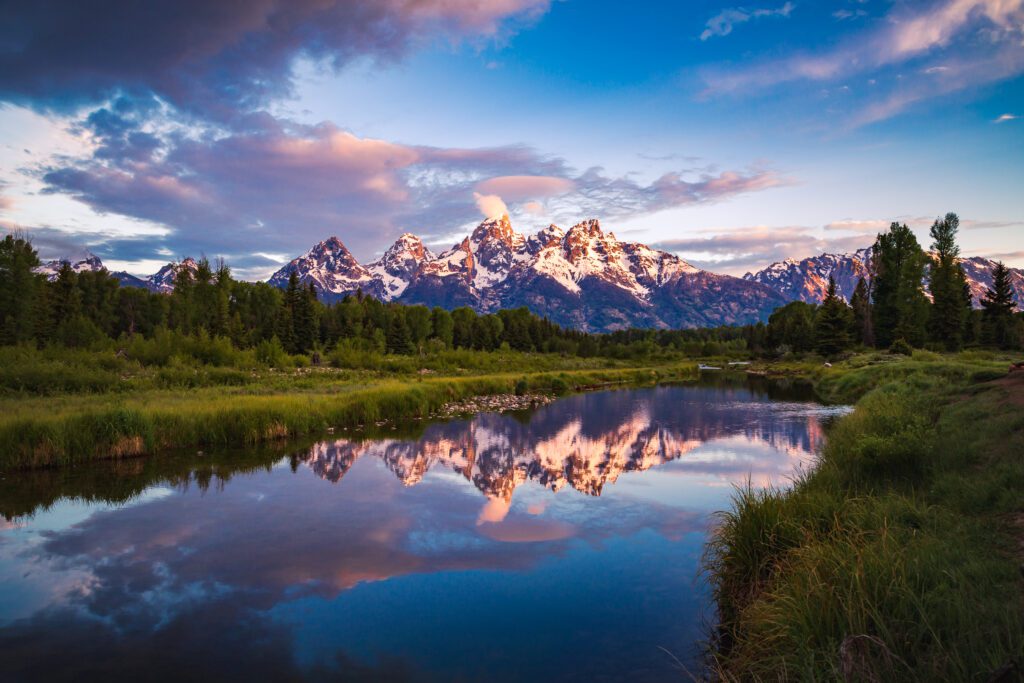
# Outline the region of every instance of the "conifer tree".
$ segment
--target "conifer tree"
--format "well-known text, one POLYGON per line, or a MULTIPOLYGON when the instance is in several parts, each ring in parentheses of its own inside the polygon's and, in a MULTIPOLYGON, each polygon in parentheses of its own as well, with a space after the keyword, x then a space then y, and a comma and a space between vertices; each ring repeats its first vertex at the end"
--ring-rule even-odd
POLYGON ((13 344, 31 340, 36 325, 33 316, 36 292, 43 286, 43 278, 32 271, 40 264, 37 254, 29 241, 19 234, 7 234, 0 244, 0 343, 13 344))
POLYGON ((1015 303, 1008 270, 1002 262, 997 262, 992 271, 993 285, 985 293, 981 301, 983 309, 982 326, 982 339, 985 344, 1003 349, 1016 348, 1019 344, 1017 322, 1014 315, 1015 303))
POLYGON ((815 347, 818 352, 826 356, 833 356, 848 348, 850 343, 849 334, 852 318, 852 312, 845 302, 836 294, 836 284, 834 279, 830 274, 826 296, 816 313, 814 327, 815 347))
POLYGON ((409 354, 413 353, 414 349, 409 329, 405 321, 405 317, 400 309, 393 309, 386 335, 386 352, 392 354, 409 354))
POLYGON ((947 213, 945 217, 934 222, 930 230, 934 255, 929 278, 929 287, 932 297, 929 318, 929 333, 932 340, 942 344, 951 352, 962 348, 966 316, 969 309, 969 300, 965 304, 964 297, 966 276, 959 262, 959 248, 955 242, 960 218, 954 213, 947 213))
POLYGON ((850 305, 853 315, 853 325, 851 329, 851 336, 853 341, 868 346, 873 346, 875 341, 873 332, 870 293, 866 278, 861 277, 858 281, 850 301, 850 305))

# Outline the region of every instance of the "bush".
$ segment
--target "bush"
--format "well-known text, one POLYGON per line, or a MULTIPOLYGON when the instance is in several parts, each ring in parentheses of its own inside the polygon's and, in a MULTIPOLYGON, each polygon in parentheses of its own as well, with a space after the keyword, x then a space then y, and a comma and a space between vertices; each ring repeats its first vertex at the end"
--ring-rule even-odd
POLYGON ((895 354, 907 356, 913 356, 913 347, 908 342, 901 338, 899 338, 892 343, 888 350, 890 354, 895 354))

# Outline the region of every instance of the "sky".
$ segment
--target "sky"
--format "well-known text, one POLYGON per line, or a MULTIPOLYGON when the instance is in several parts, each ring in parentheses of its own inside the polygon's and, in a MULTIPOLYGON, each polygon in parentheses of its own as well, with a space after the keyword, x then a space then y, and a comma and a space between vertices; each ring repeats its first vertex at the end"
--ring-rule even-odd
POLYGON ((782 259, 864 248, 893 220, 908 223, 927 247, 930 222, 951 210, 960 214, 962 251, 1024 267, 1024 0, 665 1, 540 0, 108 0, 101 11, 75 0, 0 1, 0 228, 29 235, 43 259, 74 257, 89 249, 110 267, 144 275, 185 256, 224 257, 240 278, 261 279, 327 236, 337 235, 363 263, 371 261, 407 230, 443 250, 495 212, 508 211, 517 230, 526 233, 595 217, 619 238, 651 244, 714 271, 739 275, 782 259))

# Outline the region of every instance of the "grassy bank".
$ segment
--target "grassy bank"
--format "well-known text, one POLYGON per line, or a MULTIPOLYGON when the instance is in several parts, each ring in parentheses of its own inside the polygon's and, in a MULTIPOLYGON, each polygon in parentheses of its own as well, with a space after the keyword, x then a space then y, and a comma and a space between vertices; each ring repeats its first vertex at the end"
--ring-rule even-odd
POLYGON ((578 368, 574 359, 568 369, 533 372, 518 371, 462 376, 407 375, 403 376, 346 376, 329 373, 308 373, 231 386, 60 394, 53 396, 20 396, 0 400, 0 468, 11 469, 71 464, 94 459, 123 457, 182 447, 251 445, 292 437, 323 433, 327 427, 353 427, 385 420, 424 418, 448 402, 482 394, 540 392, 561 393, 604 383, 635 383, 695 376, 695 363, 678 363, 649 367, 578 368))
POLYGON ((1008 364, 986 356, 938 357, 917 353, 913 359, 879 362, 863 357, 849 367, 810 369, 823 395, 847 399, 861 397, 855 412, 835 425, 817 468, 787 491, 739 491, 733 510, 725 514, 709 548, 707 564, 721 620, 712 666, 723 680, 985 680, 1002 670, 1009 680, 1020 680, 1024 658, 1024 588, 1021 571, 1024 530, 1024 372, 1004 376, 1008 364))

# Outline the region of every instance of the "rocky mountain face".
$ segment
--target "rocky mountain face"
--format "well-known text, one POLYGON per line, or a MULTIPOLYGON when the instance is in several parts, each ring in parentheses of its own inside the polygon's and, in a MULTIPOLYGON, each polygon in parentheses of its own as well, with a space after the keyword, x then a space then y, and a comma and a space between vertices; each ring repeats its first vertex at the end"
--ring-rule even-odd
MULTIPOLYGON (((790 259, 775 263, 757 272, 744 274, 743 279, 768 286, 788 300, 800 300, 810 303, 819 303, 824 299, 830 274, 836 279, 838 293, 848 301, 861 277, 869 277, 868 267, 871 251, 869 247, 849 254, 825 254, 800 260, 790 259)), ((992 270, 996 261, 981 257, 972 257, 959 260, 966 276, 975 307, 980 307, 980 299, 992 284, 992 270)), ((1024 305, 1024 270, 1010 268, 1011 278, 1018 306, 1024 305)))
POLYGON ((335 300, 358 290, 386 301, 452 308, 466 305, 484 313, 522 305, 565 326, 591 331, 608 331, 636 326, 674 328, 750 323, 765 319, 772 310, 786 301, 778 292, 762 284, 700 270, 673 255, 638 243, 619 241, 613 233, 603 231, 598 220, 586 220, 564 231, 554 224, 528 237, 514 231, 507 215, 484 220, 468 237, 435 257, 414 235, 404 234, 379 260, 363 267, 335 236, 321 243, 277 272, 269 282, 283 287, 294 270, 303 283, 314 282, 323 300, 335 300))

